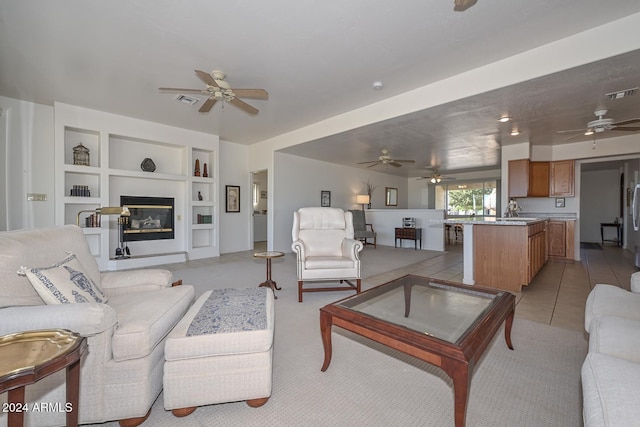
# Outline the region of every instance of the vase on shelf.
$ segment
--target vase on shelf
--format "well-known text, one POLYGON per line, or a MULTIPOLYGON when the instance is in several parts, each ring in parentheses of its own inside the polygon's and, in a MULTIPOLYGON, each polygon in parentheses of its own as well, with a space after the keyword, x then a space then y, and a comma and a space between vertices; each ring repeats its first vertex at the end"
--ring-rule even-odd
POLYGON ((203 168, 203 175, 201 176, 205 177, 208 177, 208 174, 207 163, 204 163, 203 168))
POLYGON ((196 159, 195 164, 194 176, 200 176, 200 164, 199 159, 196 159))

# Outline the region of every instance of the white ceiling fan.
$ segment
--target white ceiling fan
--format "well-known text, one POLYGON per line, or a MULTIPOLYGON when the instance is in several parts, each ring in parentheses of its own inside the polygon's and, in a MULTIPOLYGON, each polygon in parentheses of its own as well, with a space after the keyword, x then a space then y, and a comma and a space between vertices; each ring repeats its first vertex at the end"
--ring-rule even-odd
POLYGON ((239 99, 240 97, 261 100, 268 100, 268 92, 263 89, 232 89, 228 82, 225 81, 226 75, 223 71, 215 70, 209 73, 195 69, 196 76, 206 85, 206 89, 193 89, 171 88, 162 87, 158 89, 162 92, 185 93, 207 95, 208 97, 198 111, 202 113, 209 112, 216 102, 221 101, 225 101, 230 103, 248 113, 253 115, 257 114, 259 110, 239 99))
POLYGON ((367 168, 375 166, 379 164, 390 165, 396 167, 400 167, 403 165, 400 163, 415 163, 415 160, 399 160, 391 158, 387 149, 382 149, 381 152, 382 153, 376 161, 359 162, 358 164, 368 164, 367 168))
MULTIPOLYGON (((437 184, 442 182, 443 181, 449 181, 457 179, 453 177, 451 177, 443 176, 439 173, 437 168, 433 168, 433 172, 432 174, 428 176, 423 176, 416 179, 419 180, 427 179, 433 184, 437 184)), ((429 167, 427 167, 427 169, 432 169, 429 167)))
POLYGON ((615 122, 614 119, 603 117, 607 114, 608 110, 604 109, 594 111, 594 114, 598 118, 587 123, 587 127, 582 129, 564 130, 557 131, 557 133, 579 133, 564 140, 568 140, 579 137, 592 135, 608 131, 624 131, 633 132, 640 131, 640 127, 634 126, 625 126, 627 125, 636 123, 640 123, 640 118, 636 118, 618 122, 615 122))

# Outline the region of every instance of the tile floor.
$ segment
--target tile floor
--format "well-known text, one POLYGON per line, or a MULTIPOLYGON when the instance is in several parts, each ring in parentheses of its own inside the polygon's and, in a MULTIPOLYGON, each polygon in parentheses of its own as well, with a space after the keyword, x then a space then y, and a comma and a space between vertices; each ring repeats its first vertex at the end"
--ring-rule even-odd
MULTIPOLYGON (((581 261, 549 260, 534 279, 532 283, 516 295, 516 316, 522 318, 572 330, 584 331, 584 310, 586 299, 591 289, 598 283, 609 283, 629 290, 630 275, 638 270, 634 265, 633 255, 628 251, 613 245, 607 244, 598 249, 580 249, 581 261)), ((459 282, 462 282, 462 243, 454 243, 446 246, 446 252, 437 257, 368 278, 372 285, 382 284, 406 274, 414 274, 459 282)), ((233 254, 223 254, 217 262, 232 262, 246 258, 246 251, 233 254)), ((254 251, 266 250, 266 242, 255 242, 254 251)))

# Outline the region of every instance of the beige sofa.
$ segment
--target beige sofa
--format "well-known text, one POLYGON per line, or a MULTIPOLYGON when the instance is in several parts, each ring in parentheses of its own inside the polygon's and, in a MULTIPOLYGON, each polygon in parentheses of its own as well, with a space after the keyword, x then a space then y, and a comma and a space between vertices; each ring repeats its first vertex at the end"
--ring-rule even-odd
POLYGON ((640 271, 631 276, 630 292, 616 286, 601 284, 596 285, 588 296, 585 312, 585 328, 589 335, 589 348, 587 356, 582 367, 583 415, 585 427, 606 426, 618 427, 637 426, 640 421, 640 406, 637 401, 637 395, 640 388, 640 271))
MULTIPOLYGON (((80 423, 97 423, 119 419, 123 425, 136 425, 142 422, 162 389, 165 339, 167 335, 187 311, 194 299, 193 287, 185 285, 172 287, 172 275, 168 270, 152 269, 101 273, 90 251, 82 229, 73 226, 4 232, 0 233, 0 336, 21 331, 54 328, 69 329, 87 337, 88 349, 82 359, 79 411, 80 423), (67 252, 73 252, 89 278, 105 292, 107 303, 89 302, 77 303, 45 304, 28 279, 16 273, 22 267, 45 267, 58 263, 67 256, 67 252)), ((37 403, 65 402, 65 378, 62 370, 26 388, 26 402, 37 403)), ((53 412, 28 412, 25 419, 27 425, 38 426, 65 425, 65 414, 53 412)), ((0 414, 0 425, 5 425, 6 414, 0 414)), ((0 396, 0 401, 7 401, 7 392, 0 396)))

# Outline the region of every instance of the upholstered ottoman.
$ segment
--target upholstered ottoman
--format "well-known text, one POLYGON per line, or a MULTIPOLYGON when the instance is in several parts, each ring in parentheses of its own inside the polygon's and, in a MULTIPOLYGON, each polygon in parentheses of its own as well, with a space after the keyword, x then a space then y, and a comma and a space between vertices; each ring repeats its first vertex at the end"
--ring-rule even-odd
POLYGON ((266 403, 271 394, 272 386, 272 361, 274 326, 274 292, 266 288, 226 289, 208 291, 199 298, 170 333, 165 344, 164 383, 164 407, 177 416, 186 416, 195 410, 197 406, 236 401, 247 401, 248 406, 259 407, 266 403))

